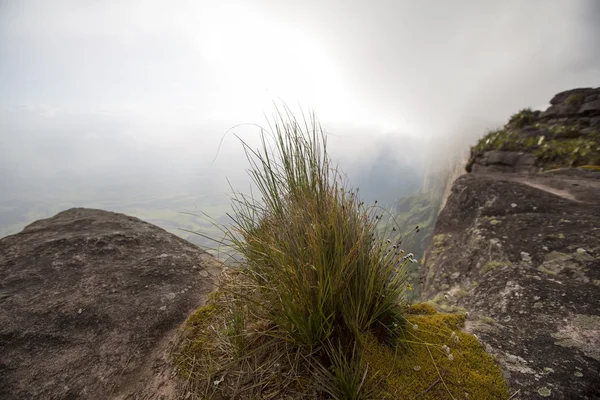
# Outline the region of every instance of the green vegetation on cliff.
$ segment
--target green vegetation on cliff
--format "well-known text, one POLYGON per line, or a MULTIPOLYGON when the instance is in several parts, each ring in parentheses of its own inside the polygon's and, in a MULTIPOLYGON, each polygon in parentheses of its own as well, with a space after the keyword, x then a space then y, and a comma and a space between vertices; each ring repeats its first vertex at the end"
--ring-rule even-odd
POLYGON ((538 119, 540 112, 529 109, 524 109, 512 116, 509 121, 503 128, 489 132, 471 149, 472 157, 487 151, 497 150, 502 151, 515 151, 530 152, 536 155, 536 164, 546 170, 564 167, 576 167, 586 165, 600 165, 600 130, 591 130, 584 134, 581 126, 574 124, 567 125, 559 123, 549 124, 538 119))
MULTIPOLYGON (((317 398, 354 399, 392 397, 405 393, 403 379, 413 380, 409 390, 425 390, 427 385, 439 383, 450 397, 480 383, 474 379, 466 382, 459 362, 449 365, 435 358, 441 354, 448 362, 463 351, 452 349, 444 342, 454 338, 447 329, 457 329, 464 316, 441 317, 425 306, 428 316, 419 316, 408 306, 407 295, 412 289, 406 269, 417 260, 400 248, 400 240, 393 235, 401 230, 388 213, 377 205, 365 206, 356 191, 348 188, 340 173, 331 166, 326 150, 326 138, 315 120, 298 122, 285 111, 286 119, 280 114, 270 133, 262 132, 262 149, 255 150, 242 142, 250 163, 255 192, 252 196, 236 193, 233 198, 233 227, 224 229, 227 244, 242 256, 240 265, 225 272, 220 288, 206 306, 191 316, 185 326, 175 363, 187 383, 188 398, 317 398), (424 368, 423 374, 406 374, 391 354, 403 355, 404 359, 425 355, 415 350, 422 345, 431 357, 413 360, 424 368)), ((499 391, 505 386, 497 370, 493 377, 499 391)), ((429 389, 421 398, 438 398, 439 390, 429 389)), ((480 358, 486 355, 480 346, 469 350, 480 358)))
POLYGON ((348 350, 334 349, 330 368, 315 364, 318 351, 311 353, 277 336, 278 329, 269 320, 255 318, 250 312, 251 307, 240 307, 232 290, 239 290, 243 273, 234 269, 226 273, 221 289, 214 294, 206 305, 191 315, 184 326, 181 343, 176 362, 179 373, 186 381, 186 395, 193 399, 226 399, 237 393, 240 398, 255 398, 278 399, 287 396, 294 399, 351 398, 397 399, 416 398, 427 400, 465 398, 465 393, 471 398, 508 399, 508 390, 499 365, 486 351, 477 338, 462 331, 465 315, 442 314, 426 303, 416 304, 405 310, 408 328, 397 346, 386 345, 371 334, 365 334, 362 346, 348 350), (335 380, 323 387, 323 379, 330 380, 333 374, 335 380))

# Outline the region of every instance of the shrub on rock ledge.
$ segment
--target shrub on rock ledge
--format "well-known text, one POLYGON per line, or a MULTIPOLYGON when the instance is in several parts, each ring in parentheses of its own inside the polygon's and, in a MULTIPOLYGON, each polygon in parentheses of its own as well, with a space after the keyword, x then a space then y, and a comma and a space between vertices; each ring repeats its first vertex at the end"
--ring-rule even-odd
MULTIPOLYGON (((235 192, 233 199, 232 228, 223 228, 227 243, 240 255, 240 265, 226 273, 221 287, 208 305, 199 310, 187 321, 176 363, 188 383, 187 392, 197 398, 313 398, 360 399, 381 396, 377 383, 383 370, 375 369, 372 354, 401 351, 417 340, 405 293, 412 289, 407 281, 406 267, 415 260, 401 249, 401 239, 391 240, 390 235, 397 227, 381 207, 363 205, 357 190, 351 189, 327 156, 325 135, 314 118, 299 122, 286 110, 277 116, 271 130, 262 132, 262 147, 256 150, 241 141, 251 166, 249 172, 256 191, 251 196, 235 192), (390 228, 378 229, 378 224, 384 216, 392 221, 383 225, 390 228)), ((441 343, 425 343, 433 348, 443 349, 441 343)))

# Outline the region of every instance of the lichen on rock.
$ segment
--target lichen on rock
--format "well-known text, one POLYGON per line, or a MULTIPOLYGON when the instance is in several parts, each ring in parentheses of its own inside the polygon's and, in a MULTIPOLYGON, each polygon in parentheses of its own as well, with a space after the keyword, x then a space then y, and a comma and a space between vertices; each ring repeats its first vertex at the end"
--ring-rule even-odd
POLYGON ((600 168, 600 109, 595 106, 600 88, 575 90, 557 94, 546 112, 525 111, 516 115, 499 131, 492 133, 474 146, 468 168, 472 173, 461 176, 454 183, 451 194, 437 221, 433 238, 452 237, 452 241, 437 240, 427 252, 422 299, 443 310, 462 309, 471 315, 464 329, 477 335, 500 364, 513 394, 518 390, 517 399, 535 399, 544 396, 561 399, 585 399, 600 398, 600 339, 599 335, 600 305, 600 168), (457 291, 475 282, 479 283, 470 290, 457 291), (535 157, 531 164, 523 155, 535 157))

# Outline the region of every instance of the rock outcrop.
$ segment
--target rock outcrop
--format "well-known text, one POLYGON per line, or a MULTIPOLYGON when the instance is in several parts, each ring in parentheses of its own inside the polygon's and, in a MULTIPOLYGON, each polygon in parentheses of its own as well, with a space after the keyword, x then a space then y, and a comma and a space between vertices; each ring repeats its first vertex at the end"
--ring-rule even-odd
POLYGON ((471 155, 467 168, 467 172, 536 172, 556 168, 600 164, 600 149, 598 145, 600 138, 600 88, 580 88, 559 93, 550 100, 551 106, 543 112, 525 109, 513 115, 503 128, 490 132, 475 146, 471 149, 471 155))
POLYGON ((91 209, 70 209, 51 218, 34 222, 20 233, 0 239, 0 399, 43 399, 172 398, 175 390, 166 353, 176 331, 192 310, 202 304, 220 267, 213 257, 189 243, 155 226, 126 215, 91 209))
MULTIPOLYGON (((588 168, 564 168, 540 173, 515 172, 516 168, 501 168, 500 164, 483 162, 495 156, 474 150, 471 173, 456 179, 446 205, 438 218, 424 268, 423 298, 443 310, 468 312, 467 327, 500 362, 515 399, 595 399, 600 398, 600 183, 599 160, 588 168)), ((582 134, 578 138, 592 139, 590 131, 583 131, 592 125, 592 118, 586 119, 587 128, 580 124, 584 114, 595 115, 594 103, 598 89, 579 89, 557 95, 547 111, 537 114, 536 118, 564 118, 576 120, 578 125, 571 125, 571 135, 582 134), (574 94, 581 103, 576 107, 568 104, 574 94)), ((600 142, 592 140, 594 152, 600 150, 600 142)), ((534 166, 542 168, 545 164, 537 157, 534 166)), ((595 161, 587 158, 586 164, 595 161)))

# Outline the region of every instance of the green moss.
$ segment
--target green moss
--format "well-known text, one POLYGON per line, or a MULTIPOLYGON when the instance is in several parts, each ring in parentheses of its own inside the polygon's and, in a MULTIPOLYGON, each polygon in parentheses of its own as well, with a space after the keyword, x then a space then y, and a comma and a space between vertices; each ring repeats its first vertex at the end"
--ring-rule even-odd
POLYGON ((435 309, 440 309, 448 306, 448 301, 444 295, 440 293, 436 295, 433 299, 429 300, 426 304, 430 304, 435 309))
POLYGON ((573 94, 568 97, 567 98, 565 102, 570 107, 578 107, 583 104, 585 98, 584 94, 580 93, 578 94, 573 94))
POLYGON ((469 289, 464 287, 461 287, 456 291, 454 295, 456 299, 460 299, 467 296, 469 293, 469 289))
POLYGON ((501 223, 501 221, 492 216, 484 216, 483 219, 493 226, 497 225, 501 223))
POLYGON ((432 315, 437 314, 437 312, 435 308, 431 305, 426 303, 417 303, 419 304, 415 304, 408 308, 407 313, 407 314, 412 315, 432 315))
POLYGON ((517 128, 521 128, 533 124, 536 118, 539 113, 534 111, 530 108, 525 108, 517 113, 512 115, 509 120, 509 125, 517 128))
POLYGON ((487 273, 497 268, 504 266, 508 264, 507 262, 493 260, 488 262, 481 268, 481 273, 482 275, 487 273))
POLYGON ((425 303, 430 304, 436 309, 441 310, 445 312, 456 313, 461 313, 463 314, 467 311, 464 307, 453 304, 447 299, 445 295, 440 293, 430 300, 425 303))
POLYGON ((583 166, 579 166, 578 168, 587 170, 596 171, 600 171, 600 165, 581 165, 583 166))
POLYGON ((538 135, 532 136, 522 135, 519 130, 519 124, 513 121, 508 123, 504 128, 489 132, 471 149, 473 155, 492 150, 509 151, 521 151, 533 153, 536 157, 537 164, 541 166, 546 170, 567 167, 590 166, 594 167, 600 165, 600 132, 595 131, 583 136, 579 127, 572 125, 555 125, 549 126, 541 124, 533 124, 540 130, 538 135))
POLYGON ((449 397, 448 391, 456 398, 465 398, 465 392, 470 398, 503 399, 508 398, 508 389, 499 366, 493 358, 487 353, 476 338, 459 330, 464 325, 464 316, 451 314, 427 314, 425 315, 412 315, 407 318, 411 325, 417 325, 419 329, 411 331, 411 337, 405 349, 395 349, 382 345, 372 338, 365 344, 365 356, 370 376, 381 394, 376 398, 391 399, 413 398, 420 393, 419 399, 437 399, 449 397), (444 345, 449 346, 453 360, 449 359, 448 354, 442 349, 444 345), (453 331, 458 339, 458 343, 452 339, 453 331), (438 379, 443 374, 443 380, 438 379))
MULTIPOLYGON (((492 357, 488 355, 475 337, 459 331, 464 325, 465 315, 449 314, 439 314, 429 303, 419 303, 406 309, 406 318, 409 328, 400 347, 391 347, 381 343, 374 336, 368 335, 363 348, 370 388, 377 393, 377 398, 386 399, 411 398, 424 391, 439 378, 438 369, 444 378, 426 392, 419 396, 420 399, 435 399, 448 397, 448 389, 456 399, 468 392, 470 398, 507 398, 507 388, 500 369, 492 357), (449 346, 453 359, 449 359, 442 346, 449 346), (459 340, 454 340, 452 336, 453 331, 459 340)), ((220 325, 223 309, 218 303, 210 302, 191 314, 183 326, 181 350, 176 356, 176 365, 180 376, 187 379, 191 374, 199 372, 193 368, 198 360, 221 352, 215 342, 214 333, 211 329, 215 324, 220 325)), ((205 373, 212 371, 220 371, 221 365, 213 364, 205 373)))
POLYGON ((213 345, 211 338, 206 328, 217 313, 218 309, 213 301, 218 294, 212 296, 212 300, 210 296, 206 305, 198 309, 191 314, 183 325, 183 330, 181 334, 181 342, 178 353, 175 356, 175 365, 179 374, 187 378, 193 371, 195 360, 205 357, 208 352, 212 349, 213 345))

